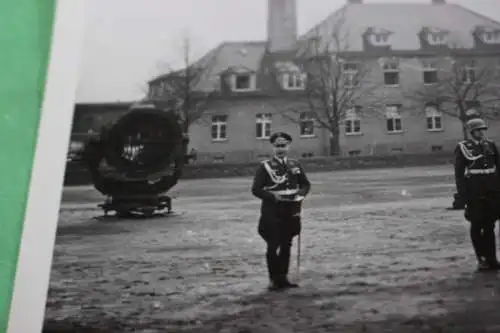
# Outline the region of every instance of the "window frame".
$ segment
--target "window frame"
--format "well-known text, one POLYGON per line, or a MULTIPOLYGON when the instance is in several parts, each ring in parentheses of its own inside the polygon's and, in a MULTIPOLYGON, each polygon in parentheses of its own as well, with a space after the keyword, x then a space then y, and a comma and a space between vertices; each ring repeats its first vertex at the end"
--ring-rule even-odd
POLYGON ((400 67, 399 62, 395 60, 388 60, 382 64, 383 78, 384 82, 384 86, 389 87, 397 87, 401 85, 400 78, 401 71, 400 67), (394 84, 387 83, 386 79, 388 74, 396 74, 396 78, 397 83, 392 83, 394 84))
POLYGON ((228 115, 225 115, 220 114, 216 115, 212 115, 211 128, 211 137, 212 141, 217 142, 225 141, 228 139, 227 132, 227 125, 228 115), (214 137, 214 127, 216 130, 216 137, 214 137), (223 136, 220 134, 224 133, 224 135, 223 136))
POLYGON ((357 80, 357 76, 359 72, 359 63, 357 62, 349 61, 342 64, 342 80, 344 87, 345 88, 350 89, 355 88, 358 84, 357 80), (349 68, 349 65, 354 65, 355 69, 349 68))
POLYGON ((444 130, 443 121, 443 115, 442 113, 437 106, 431 105, 426 105, 424 112, 425 110, 426 130, 429 132, 440 132, 444 130), (439 119, 439 126, 437 126, 437 121, 435 120, 439 119), (428 126, 431 124, 431 127, 428 126))
POLYGON ((255 126, 256 131, 255 133, 256 139, 262 140, 269 139, 271 135, 272 129, 272 113, 258 113, 256 116, 256 128, 255 126), (260 137, 259 135, 259 129, 261 133, 260 137))
POLYGON ((427 86, 431 86, 437 84, 439 80, 438 68, 437 67, 434 62, 424 62, 421 69, 422 73, 422 80, 423 84, 427 86), (435 77, 435 81, 433 82, 426 82, 425 78, 425 74, 430 72, 433 72, 435 77))
POLYGON ((403 121, 401 113, 401 105, 395 104, 389 104, 391 105, 386 105, 385 115, 386 121, 386 132, 390 134, 395 134, 402 133, 404 132, 403 121), (392 128, 394 129, 389 129, 389 123, 392 123, 392 128), (391 108, 396 108, 393 110, 388 110, 391 108), (397 129, 397 125, 399 124, 399 129, 397 129), (399 123, 398 122, 399 119, 399 123))
POLYGON ((314 113, 309 111, 309 112, 305 111, 304 112, 300 112, 299 117, 299 133, 301 138, 307 138, 316 137, 315 128, 316 123, 315 122, 314 113), (303 127, 304 124, 309 124, 311 129, 311 133, 304 133, 304 129, 308 127, 303 127))
POLYGON ((477 78, 477 64, 475 60, 471 60, 469 61, 468 61, 464 64, 463 69, 462 83, 467 84, 472 84, 476 82, 477 78))
POLYGON ((306 76, 304 73, 296 72, 287 72, 282 75, 282 85, 283 89, 288 90, 304 90, 305 88, 305 82, 306 76), (293 82, 292 86, 290 83, 293 82))
POLYGON ((347 136, 361 135, 362 134, 361 125, 361 118, 359 114, 360 114, 361 107, 357 106, 355 106, 346 110, 344 120, 344 134, 347 136), (358 128, 357 132, 356 128, 358 128))
POLYGON ((232 74, 231 79, 231 90, 235 92, 243 92, 254 91, 256 88, 256 77, 255 73, 242 72, 240 73, 236 73, 232 74), (238 77, 248 77, 248 87, 246 88, 239 88, 237 87, 238 81, 238 77))

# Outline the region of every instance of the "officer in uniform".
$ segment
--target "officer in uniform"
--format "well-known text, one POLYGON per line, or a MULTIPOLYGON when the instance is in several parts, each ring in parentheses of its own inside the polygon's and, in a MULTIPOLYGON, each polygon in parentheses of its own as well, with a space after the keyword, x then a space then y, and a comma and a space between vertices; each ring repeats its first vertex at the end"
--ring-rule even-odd
POLYGON ((500 154, 495 143, 485 138, 485 133, 487 126, 483 119, 476 117, 467 121, 466 125, 470 135, 470 139, 458 143, 455 152, 456 157, 455 164, 455 176, 457 191, 460 197, 464 199, 465 205, 465 217, 470 223, 470 235, 472 243, 478 262, 478 271, 498 270, 500 266, 497 260, 495 238, 495 221, 500 218, 500 154))
POLYGON ((301 233, 301 213, 302 201, 309 192, 310 188, 310 183, 298 161, 287 157, 292 138, 289 134, 282 132, 277 132, 270 137, 270 141, 274 148, 274 157, 261 163, 254 178, 252 189, 252 194, 262 200, 260 217, 258 227, 258 233, 267 243, 266 259, 270 283, 269 290, 280 290, 297 287, 298 285, 289 281, 287 277, 289 268, 292 243, 293 238, 301 233))

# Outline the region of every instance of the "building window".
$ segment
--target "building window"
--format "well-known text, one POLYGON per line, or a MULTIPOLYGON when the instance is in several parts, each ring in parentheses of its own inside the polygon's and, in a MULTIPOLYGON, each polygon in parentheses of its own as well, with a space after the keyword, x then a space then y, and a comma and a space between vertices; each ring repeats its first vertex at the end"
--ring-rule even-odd
POLYGON ((255 90, 255 75, 246 73, 240 73, 238 74, 234 74, 232 77, 232 86, 234 91, 246 91, 255 90))
POLYGON ((380 32, 382 31, 376 32, 374 31, 370 33, 369 38, 370 43, 375 46, 382 47, 389 46, 390 44, 390 35, 392 35, 388 32, 380 32))
POLYGON ((435 145, 431 146, 431 151, 434 152, 441 152, 443 150, 443 146, 439 145, 435 145))
POLYGON ((160 86, 155 83, 150 86, 150 92, 149 94, 150 98, 154 98, 159 97, 160 93, 160 86))
POLYGON ((428 85, 432 84, 437 83, 438 79, 438 71, 434 63, 428 62, 424 62, 422 71, 423 81, 424 84, 428 85))
POLYGON ((400 112, 400 106, 398 105, 389 105, 387 106, 386 107, 386 121, 387 131, 390 133, 396 133, 401 132, 403 131, 402 124, 402 120, 400 112))
POLYGON ((302 137, 310 137, 314 136, 314 114, 311 112, 301 112, 299 117, 300 135, 302 137))
POLYGON ((358 64, 356 63, 344 63, 343 66, 343 77, 344 87, 347 88, 352 88, 357 85, 358 64))
POLYGON ((360 110, 359 106, 354 108, 349 109, 346 111, 345 120, 345 134, 347 135, 351 135, 360 134, 361 132, 361 120, 359 114, 360 114, 360 110))
POLYGON ((285 73, 283 76, 283 88, 287 90, 303 90, 305 87, 305 75, 301 73, 285 73))
POLYGON ((427 128, 428 131, 440 131, 443 129, 442 118, 442 113, 434 106, 427 106, 425 109, 427 128))
POLYGON ((214 157, 213 155, 212 161, 215 163, 223 163, 225 160, 225 156, 223 155, 215 155, 214 157))
POLYGON ((384 84, 387 86, 395 86, 399 85, 400 81, 400 72, 399 63, 396 61, 388 61, 384 63, 383 68, 384 80, 384 84))
POLYGON ((348 150, 348 155, 352 157, 361 155, 361 150, 350 150, 349 152, 348 150))
POLYGON ((484 43, 489 44, 499 44, 500 42, 500 30, 488 29, 486 29, 482 34, 482 39, 484 43))
POLYGON ((303 153, 301 154, 302 158, 312 158, 314 157, 314 153, 310 152, 306 153, 303 153))
POLYGON ((463 70, 462 79, 463 83, 468 84, 474 83, 476 79, 476 66, 475 61, 471 60, 472 61, 469 61, 464 65, 463 70))
POLYGON ((267 114, 257 114, 256 121, 256 137, 259 139, 266 139, 270 138, 271 132, 272 119, 272 115, 269 113, 265 113, 267 114))
POLYGON ((214 115, 213 117, 212 115, 211 136, 213 141, 222 141, 227 139, 227 115, 214 115))
POLYGON ((446 45, 448 41, 448 33, 444 31, 432 31, 427 34, 427 39, 430 45, 446 45))

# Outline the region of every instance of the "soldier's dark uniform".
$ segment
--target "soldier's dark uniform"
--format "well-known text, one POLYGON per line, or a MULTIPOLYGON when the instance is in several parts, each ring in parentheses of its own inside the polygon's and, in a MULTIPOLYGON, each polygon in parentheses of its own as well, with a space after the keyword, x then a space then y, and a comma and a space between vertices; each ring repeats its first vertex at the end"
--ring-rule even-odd
MULTIPOLYGON (((497 147, 494 142, 485 139, 478 141, 472 138, 458 143, 455 152, 456 156, 455 167, 455 178, 458 195, 465 200, 465 217, 470 223, 470 235, 473 247, 478 260, 479 270, 499 269, 500 265, 497 261, 495 235, 495 221, 500 218, 500 155, 497 147)), ((467 121, 467 128, 471 131, 488 128, 482 119, 477 118, 467 121)))
MULTIPOLYGON (((302 201, 277 201, 273 193, 277 194, 287 199, 292 200, 297 196, 305 197, 309 192, 311 184, 298 161, 285 157, 284 162, 275 156, 271 159, 262 162, 255 175, 251 193, 262 200, 261 209, 261 214, 258 225, 258 233, 267 243, 266 257, 269 276, 271 281, 270 290, 299 286, 290 282, 287 277, 289 268, 292 243, 293 238, 301 233, 301 213, 302 201)), ((271 136, 270 141, 273 145, 278 140, 292 141, 291 135, 280 132, 271 136)))

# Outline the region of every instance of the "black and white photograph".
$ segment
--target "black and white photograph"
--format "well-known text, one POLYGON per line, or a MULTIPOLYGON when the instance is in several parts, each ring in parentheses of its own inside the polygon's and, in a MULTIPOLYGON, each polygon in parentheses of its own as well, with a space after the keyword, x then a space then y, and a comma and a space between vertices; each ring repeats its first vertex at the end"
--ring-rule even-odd
POLYGON ((500 218, 500 0, 87 0, 85 7, 85 33, 45 313, 43 333, 331 333, 335 332, 456 333, 500 332, 500 233, 496 225, 500 218))

